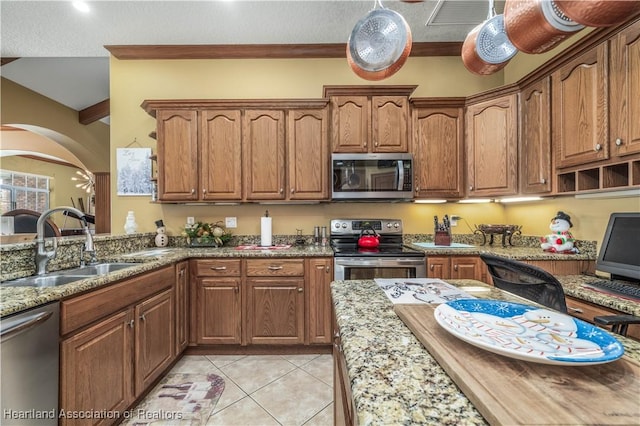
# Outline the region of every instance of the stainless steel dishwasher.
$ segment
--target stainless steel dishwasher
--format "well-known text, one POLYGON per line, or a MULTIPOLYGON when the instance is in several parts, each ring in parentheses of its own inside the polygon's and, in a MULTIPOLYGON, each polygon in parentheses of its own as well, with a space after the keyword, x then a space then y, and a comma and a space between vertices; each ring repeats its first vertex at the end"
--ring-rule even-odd
POLYGON ((59 303, 55 302, 4 318, 0 321, 1 398, 0 425, 58 425, 59 343, 59 303))

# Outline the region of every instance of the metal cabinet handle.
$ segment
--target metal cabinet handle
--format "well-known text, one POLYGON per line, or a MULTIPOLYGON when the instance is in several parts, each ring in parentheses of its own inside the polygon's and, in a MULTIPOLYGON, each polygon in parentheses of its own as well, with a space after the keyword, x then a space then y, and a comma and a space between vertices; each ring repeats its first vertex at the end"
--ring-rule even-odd
POLYGON ((180 270, 179 272, 179 276, 182 277, 184 276, 184 272, 186 272, 184 270, 180 270))
POLYGON ((620 138, 616 138, 615 141, 616 146, 622 146, 623 144, 623 140, 620 138))
POLYGON ((542 178, 540 183, 542 184, 546 184, 547 181, 546 178, 542 178))
POLYGON ((295 189, 293 188, 292 187, 290 191, 292 195, 293 194, 295 193, 295 189))
POLYGON ((584 311, 582 309, 578 308, 571 307, 567 307, 568 309, 569 310, 576 313, 584 313, 584 311))
POLYGON ((325 272, 328 273, 330 273, 331 269, 331 267, 327 265, 325 268, 325 272))
POLYGON ((234 292, 237 293, 239 292, 239 287, 237 286, 234 287, 234 292))
POLYGON ((594 150, 597 152, 601 150, 602 149, 602 145, 598 143, 598 144, 595 145, 594 150))
POLYGON ((130 323, 128 323, 130 328, 134 328, 135 324, 135 321, 133 319, 128 322, 130 323))
POLYGON ((474 189, 473 185, 470 185, 469 188, 470 192, 471 191, 474 189))
POLYGON ((228 268, 224 266, 218 266, 216 267, 212 267, 209 269, 216 271, 220 271, 225 270, 228 268))
POLYGON ((36 315, 36 316, 18 324, 13 327, 3 330, 0 336, 0 341, 4 342, 18 335, 23 333, 36 326, 46 321, 53 315, 53 311, 48 311, 36 315))
POLYGON ((191 194, 195 194, 196 192, 195 188, 192 188, 191 190, 191 194))
POLYGON ((207 192, 206 188, 203 188, 202 191, 203 194, 206 194, 207 192))
POLYGON ((273 266, 268 266, 268 269, 271 270, 276 271, 274 270, 279 270, 283 269, 283 266, 275 266, 271 265, 273 266))
POLYGON ((284 192, 283 188, 280 188, 279 192, 282 194, 284 192))
POLYGON ((458 266, 456 263, 454 266, 454 270, 457 271, 458 271, 458 266))
POLYGON ((378 141, 374 142, 374 146, 378 147, 376 146, 378 146, 378 142, 376 142, 378 141))
POLYGON ((146 318, 144 313, 140 315, 139 319, 144 322, 145 320, 146 322, 146 318))
POLYGON ((430 270, 433 271, 434 270, 434 266, 436 265, 432 264, 430 266, 430 270))
POLYGON ((303 291, 303 288, 300 287, 296 290, 300 293, 304 292, 303 291))

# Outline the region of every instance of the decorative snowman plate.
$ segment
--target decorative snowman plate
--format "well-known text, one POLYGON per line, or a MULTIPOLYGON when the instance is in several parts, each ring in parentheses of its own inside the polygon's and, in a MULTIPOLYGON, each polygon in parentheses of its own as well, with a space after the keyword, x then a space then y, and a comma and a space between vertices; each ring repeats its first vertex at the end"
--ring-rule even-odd
POLYGON ((491 352, 513 358, 545 364, 566 365, 586 365, 599 364, 614 361, 623 355, 624 349, 621 343, 606 331, 585 322, 557 312, 528 305, 495 300, 471 299, 462 299, 441 304, 434 311, 435 320, 447 331, 456 337, 468 343, 491 352))

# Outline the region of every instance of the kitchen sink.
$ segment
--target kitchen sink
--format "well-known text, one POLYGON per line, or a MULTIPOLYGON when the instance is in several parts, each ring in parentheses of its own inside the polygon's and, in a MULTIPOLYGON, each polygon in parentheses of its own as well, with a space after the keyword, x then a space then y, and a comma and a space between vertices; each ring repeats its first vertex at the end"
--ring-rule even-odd
POLYGON ((84 279, 91 278, 93 275, 78 275, 46 274, 48 275, 34 276, 13 280, 2 283, 3 286, 34 287, 52 287, 66 284, 84 279))
POLYGON ((68 270, 58 272, 63 275, 90 275, 88 276, 102 275, 132 267, 137 266, 139 263, 99 263, 101 264, 90 265, 76 268, 68 270))
POLYGON ((51 287, 58 286, 81 280, 95 277, 99 275, 104 275, 132 267, 136 266, 140 263, 122 263, 117 262, 113 263, 103 263, 54 272, 43 275, 39 275, 3 282, 1 286, 38 287, 51 287))

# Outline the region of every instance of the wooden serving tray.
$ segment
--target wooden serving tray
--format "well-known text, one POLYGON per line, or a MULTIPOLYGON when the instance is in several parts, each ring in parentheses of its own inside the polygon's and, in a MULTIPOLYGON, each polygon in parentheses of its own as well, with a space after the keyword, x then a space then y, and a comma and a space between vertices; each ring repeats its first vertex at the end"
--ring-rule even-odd
POLYGON ((610 363, 586 366, 558 366, 523 361, 502 356, 471 345, 450 334, 439 325, 434 317, 434 305, 402 305, 398 304, 393 307, 397 314, 491 425, 577 425, 597 424, 618 425, 638 424, 640 420, 640 363, 625 356, 610 363))

